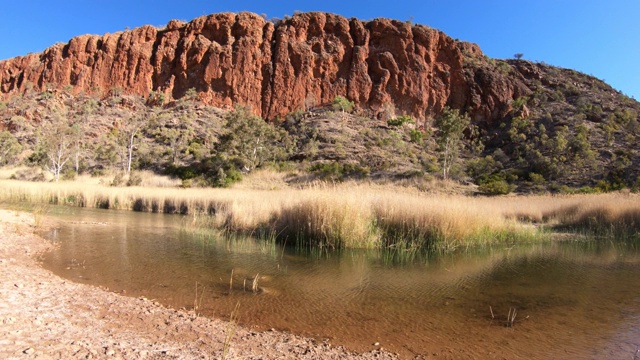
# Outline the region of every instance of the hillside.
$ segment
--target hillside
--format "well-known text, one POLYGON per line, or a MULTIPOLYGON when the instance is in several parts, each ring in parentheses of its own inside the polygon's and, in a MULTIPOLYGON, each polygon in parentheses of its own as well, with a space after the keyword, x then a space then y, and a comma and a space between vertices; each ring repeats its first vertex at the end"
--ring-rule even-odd
POLYGON ((99 172, 111 169, 147 169, 179 176, 189 185, 224 185, 263 165, 312 173, 311 178, 338 180, 348 178, 397 179, 421 180, 441 176, 444 167, 441 118, 452 110, 459 111, 454 119, 468 118, 448 176, 466 182, 475 182, 484 192, 533 191, 603 191, 638 186, 639 155, 637 150, 640 104, 593 77, 570 70, 522 60, 499 60, 486 57, 477 45, 454 40, 436 29, 382 18, 366 22, 323 13, 303 13, 275 23, 249 13, 205 15, 188 23, 172 21, 163 30, 148 26, 116 34, 81 36, 42 52, 0 62, 0 94, 1 163, 33 163, 51 167, 52 142, 45 134, 60 131, 69 159, 60 171, 99 172))

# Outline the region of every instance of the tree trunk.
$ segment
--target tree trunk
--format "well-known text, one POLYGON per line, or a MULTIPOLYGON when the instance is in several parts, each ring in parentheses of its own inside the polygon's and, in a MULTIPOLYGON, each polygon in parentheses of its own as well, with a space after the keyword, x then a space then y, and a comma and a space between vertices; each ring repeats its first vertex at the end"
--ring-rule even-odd
POLYGON ((131 171, 132 154, 133 150, 133 142, 135 134, 135 132, 132 132, 129 143, 128 150, 127 169, 127 171, 128 175, 131 171))

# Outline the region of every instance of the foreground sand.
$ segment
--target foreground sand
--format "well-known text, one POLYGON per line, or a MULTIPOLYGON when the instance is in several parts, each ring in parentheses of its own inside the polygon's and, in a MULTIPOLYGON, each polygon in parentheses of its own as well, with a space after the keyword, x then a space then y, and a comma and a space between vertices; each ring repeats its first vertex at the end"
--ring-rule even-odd
POLYGON ((50 249, 52 245, 34 234, 34 221, 31 215, 12 211, 0 210, 0 317, 0 358, 79 359, 103 358, 126 359, 340 359, 346 358, 377 359, 390 359, 396 356, 376 350, 363 354, 352 353, 341 347, 334 347, 327 343, 275 331, 257 332, 220 320, 197 317, 191 312, 166 308, 156 302, 147 299, 126 297, 92 286, 74 283, 56 276, 40 267, 37 260, 39 254, 50 249))

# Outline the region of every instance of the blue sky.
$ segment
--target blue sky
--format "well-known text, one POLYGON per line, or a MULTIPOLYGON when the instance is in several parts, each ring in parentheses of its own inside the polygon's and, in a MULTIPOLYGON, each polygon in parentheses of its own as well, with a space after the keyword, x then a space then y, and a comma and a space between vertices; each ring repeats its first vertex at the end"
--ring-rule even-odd
POLYGON ((355 1, 345 0, 307 1, 183 0, 179 1, 65 0, 5 0, 2 5, 2 18, 0 22, 0 59, 41 51, 57 42, 66 42, 76 35, 110 33, 147 24, 162 26, 172 19, 188 20, 207 14, 226 11, 237 12, 246 10, 272 17, 282 17, 295 11, 325 11, 365 20, 381 17, 408 20, 442 30, 454 38, 477 43, 488 56, 496 58, 512 58, 515 53, 524 53, 524 59, 537 61, 578 70, 602 79, 627 95, 640 99, 640 0, 537 0, 531 1, 483 0, 355 1))

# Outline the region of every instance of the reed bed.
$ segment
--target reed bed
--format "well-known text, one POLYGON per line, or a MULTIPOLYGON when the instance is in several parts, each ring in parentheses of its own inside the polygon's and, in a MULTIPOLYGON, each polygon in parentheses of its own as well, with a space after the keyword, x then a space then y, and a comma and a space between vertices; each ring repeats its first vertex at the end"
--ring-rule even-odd
POLYGON ((504 216, 500 208, 493 206, 482 199, 477 199, 465 197, 433 197, 423 198, 405 195, 400 195, 392 198, 384 198, 376 202, 374 206, 378 227, 381 231, 385 246, 399 246, 407 249, 424 248, 442 250, 448 250, 475 245, 499 243, 531 236, 534 231, 504 216))
POLYGON ((640 240, 640 199, 637 195, 622 194, 594 196, 585 196, 581 201, 577 201, 546 212, 543 215, 543 222, 555 224, 555 228, 567 231, 579 232, 588 235, 602 236, 622 240, 640 240))
POLYGON ((414 189, 395 186, 351 183, 338 185, 321 184, 303 189, 286 188, 274 190, 236 189, 197 189, 130 187, 111 187, 103 185, 70 182, 52 183, 33 183, 0 179, 0 202, 21 202, 142 211, 188 215, 184 223, 191 227, 208 227, 247 234, 262 234, 281 243, 302 247, 335 249, 348 248, 370 248, 450 250, 464 247, 533 240, 544 238, 544 229, 557 229, 615 236, 636 237, 640 229, 640 204, 635 194, 578 195, 574 196, 515 196, 494 198, 428 194, 414 189))

